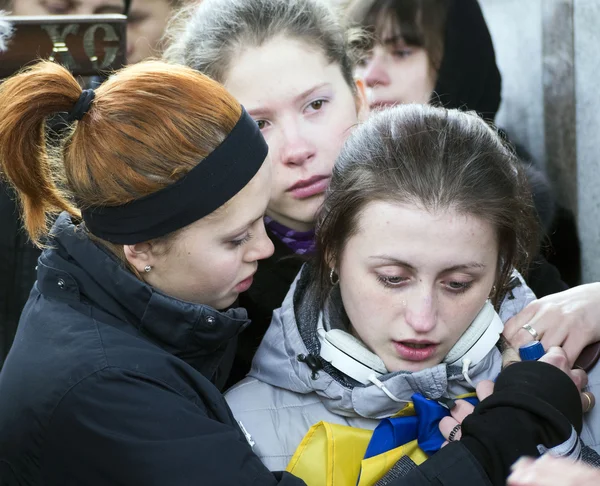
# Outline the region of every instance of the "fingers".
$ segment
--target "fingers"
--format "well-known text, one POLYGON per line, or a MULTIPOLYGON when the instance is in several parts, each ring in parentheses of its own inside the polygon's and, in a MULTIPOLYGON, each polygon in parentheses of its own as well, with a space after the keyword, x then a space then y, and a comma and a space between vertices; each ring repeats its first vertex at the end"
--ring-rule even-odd
POLYGON ((567 355, 569 362, 572 367, 579 356, 587 344, 588 344, 585 339, 585 334, 581 333, 583 334, 578 334, 567 337, 565 341, 562 345, 562 347, 567 355))
POLYGON ((511 345, 517 349, 535 338, 522 326, 529 325, 537 334, 545 349, 555 346, 561 346, 565 351, 571 368, 585 346, 600 340, 600 321, 596 311, 600 294, 600 283, 581 285, 565 291, 547 296, 530 303, 518 314, 506 322, 503 334, 511 345))
POLYGON ((482 401, 493 393, 494 387, 494 383, 489 380, 484 380, 477 385, 476 390, 477 398, 482 401))
POLYGON ((474 406, 464 400, 457 400, 455 406, 451 411, 451 416, 445 417, 440 421, 439 427, 440 431, 445 439, 450 442, 460 440, 461 435, 460 425, 465 418, 473 412, 474 406))
POLYGON ((535 315, 538 309, 537 301, 533 301, 518 314, 507 321, 504 328, 503 334, 511 344, 513 347, 517 348, 531 341, 532 337, 527 331, 522 328, 523 325, 529 323, 531 326, 531 322, 535 315))
MULTIPOLYGON (((588 385, 588 377, 585 371, 578 369, 570 369, 570 364, 566 354, 560 347, 551 347, 546 354, 538 361, 542 361, 557 367, 567 374, 575 384, 580 391, 588 385)), ((591 392, 588 391, 581 393, 582 409, 585 414, 590 411, 595 405, 595 397, 591 392)))
POLYGON ((522 457, 511 467, 512 473, 507 479, 507 486, 536 486, 535 467, 535 459, 528 457, 522 457))
POLYGON ((512 364, 521 361, 519 355, 515 349, 511 347, 507 347, 502 353, 502 367, 503 369, 512 364))
POLYGON ((460 423, 452 417, 447 416, 443 418, 440 422, 439 429, 443 437, 449 442, 460 440, 461 436, 460 423))
POLYGON ((587 373, 585 371, 578 369, 571 369, 571 365, 566 354, 562 348, 553 346, 554 347, 549 348, 546 353, 539 361, 545 362, 558 368, 569 376, 580 390, 587 385, 588 381, 587 373))
POLYGON ((559 347, 553 346, 548 349, 546 353, 539 361, 545 362, 554 366, 560 369, 564 372, 568 374, 570 369, 567 356, 563 350, 559 347))
POLYGON ((574 369, 569 372, 572 379, 579 390, 581 390, 587 386, 588 382, 588 376, 586 372, 582 370, 578 369, 574 369))
POLYGON ((451 411, 451 415, 454 419, 460 423, 469 415, 473 412, 474 406, 468 402, 464 400, 457 400, 455 406, 451 411))
POLYGON ((563 458, 556 458, 547 454, 536 460, 529 458, 522 458, 513 465, 511 474, 507 480, 507 486, 590 486, 600 484, 600 473, 598 470, 586 465, 563 458))
POLYGON ((535 463, 536 459, 532 457, 528 457, 524 456, 520 458, 511 466, 511 471, 515 471, 521 469, 527 469, 527 468, 535 463))

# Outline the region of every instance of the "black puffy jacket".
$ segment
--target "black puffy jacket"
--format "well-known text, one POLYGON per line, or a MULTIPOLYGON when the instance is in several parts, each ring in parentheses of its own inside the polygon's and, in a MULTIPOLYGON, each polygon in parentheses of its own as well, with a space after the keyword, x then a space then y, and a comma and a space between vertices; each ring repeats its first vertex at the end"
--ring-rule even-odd
POLYGON ((162 294, 136 278, 115 259, 75 229, 67 215, 62 215, 54 225, 54 249, 45 250, 39 260, 36 285, 24 310, 14 343, 0 375, 0 485, 104 485, 108 484, 181 485, 299 485, 305 483, 287 473, 275 474, 268 471, 254 454, 219 391, 211 382, 231 341, 248 323, 245 311, 236 308, 223 313, 208 307, 180 301, 162 294))

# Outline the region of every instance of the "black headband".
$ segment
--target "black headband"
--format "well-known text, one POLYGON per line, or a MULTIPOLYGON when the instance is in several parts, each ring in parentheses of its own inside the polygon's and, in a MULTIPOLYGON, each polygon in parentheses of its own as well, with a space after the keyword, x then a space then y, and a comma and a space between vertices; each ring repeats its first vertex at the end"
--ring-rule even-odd
POLYGON ((174 183, 158 191, 120 206, 108 206, 85 208, 82 212, 83 219, 89 231, 97 237, 116 244, 135 244, 161 237, 186 226, 210 214, 235 196, 251 180, 261 167, 268 153, 268 147, 256 123, 242 107, 242 115, 233 129, 220 145, 186 175, 174 183))

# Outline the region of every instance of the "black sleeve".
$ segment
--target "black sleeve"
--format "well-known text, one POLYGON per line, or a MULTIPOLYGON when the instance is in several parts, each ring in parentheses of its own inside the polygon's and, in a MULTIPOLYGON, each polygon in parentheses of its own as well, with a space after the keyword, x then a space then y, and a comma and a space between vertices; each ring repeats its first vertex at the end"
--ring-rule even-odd
POLYGON ((447 445, 418 467, 414 466, 408 472, 399 474, 397 478, 393 476, 393 470, 378 482, 375 486, 476 486, 492 486, 486 472, 467 448, 460 442, 454 442, 447 445))
POLYGON ((41 459, 42 482, 49 486, 101 485, 190 486, 196 485, 235 486, 302 486, 303 481, 287 473, 271 473, 254 453, 239 430, 233 425, 224 424, 209 417, 204 406, 145 376, 124 373, 117 369, 108 369, 88 377, 73 388, 63 399, 53 415, 41 459))
POLYGON ((395 467, 399 474, 388 473, 377 485, 396 486, 463 486, 467 485, 504 486, 511 466, 522 455, 539 456, 538 443, 548 448, 564 444, 572 437, 573 431, 580 433, 582 425, 582 409, 578 390, 568 376, 557 368, 542 362, 522 362, 509 366, 497 378, 493 395, 482 401, 462 423, 462 440, 447 445, 418 467, 414 466, 405 470, 395 467))
POLYGON ((578 435, 582 427, 582 407, 578 390, 569 377, 557 368, 546 363, 533 361, 517 363, 504 370, 497 379, 493 395, 484 400, 475 408, 474 412, 463 421, 461 442, 483 467, 494 485, 504 485, 512 464, 521 456, 526 455, 536 457, 540 455, 538 444, 549 449, 567 443, 572 436, 574 430, 578 435))

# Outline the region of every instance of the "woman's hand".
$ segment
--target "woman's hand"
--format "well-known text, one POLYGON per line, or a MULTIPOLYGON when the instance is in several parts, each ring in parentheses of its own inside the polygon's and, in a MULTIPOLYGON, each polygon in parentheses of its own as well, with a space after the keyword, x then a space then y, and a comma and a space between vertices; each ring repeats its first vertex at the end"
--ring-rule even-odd
POLYGON ((572 369, 565 351, 559 347, 551 347, 539 361, 542 361, 552 365, 558 368, 569 376, 575 384, 580 392, 581 396, 583 413, 587 413, 595 406, 595 399, 593 394, 589 391, 583 392, 582 391, 587 385, 588 381, 588 377, 585 371, 578 369, 572 369))
MULTIPOLYGON (((473 412, 475 406, 464 400, 457 400, 456 405, 451 411, 451 416, 445 417, 440 421, 439 427, 440 431, 446 440, 442 446, 445 446, 448 442, 460 440, 461 436, 460 426, 465 418, 473 412)), ((476 391, 478 400, 482 401, 493 393, 494 383, 488 380, 484 380, 477 385, 476 391)))
POLYGON ((531 303, 517 315, 507 321, 504 330, 504 335, 511 345, 517 349, 521 346, 533 340, 536 332, 545 349, 554 346, 560 346, 565 350, 571 368, 585 346, 600 340, 600 291, 600 282, 575 287, 559 293, 546 296, 531 303), (523 328, 527 324, 533 332, 523 328))
MULTIPOLYGON (((453 441, 460 440, 461 434, 460 426, 465 418, 473 412, 474 406, 464 400, 457 400, 456 405, 451 411, 451 415, 442 419, 439 425, 440 431, 446 440, 445 445, 449 442, 453 441)), ((555 366, 568 375, 580 391, 587 385, 588 380, 587 375, 583 370, 575 369, 571 369, 566 353, 559 347, 551 347, 543 357, 539 360, 555 366)), ((478 400, 482 401, 493 393, 494 387, 494 383, 488 380, 484 380, 477 385, 476 391, 478 400)), ((595 399, 591 392, 581 393, 583 411, 588 412, 595 406, 595 399)))
POLYGON ((529 458, 523 458, 516 462, 512 467, 513 473, 507 478, 507 486, 595 486, 600 485, 600 471, 584 464, 574 462, 568 459, 553 457, 549 455, 545 455, 536 460, 529 458))

